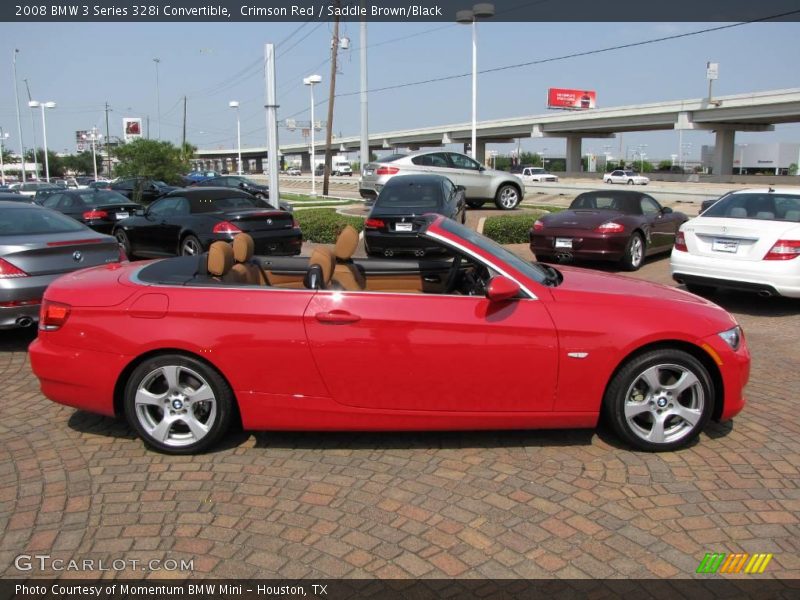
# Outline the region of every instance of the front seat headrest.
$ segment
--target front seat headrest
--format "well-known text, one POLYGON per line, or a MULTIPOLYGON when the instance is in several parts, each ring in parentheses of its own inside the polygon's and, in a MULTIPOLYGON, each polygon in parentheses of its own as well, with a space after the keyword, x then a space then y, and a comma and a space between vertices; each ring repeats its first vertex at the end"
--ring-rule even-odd
POLYGON ((316 265, 321 266, 324 286, 326 286, 332 279, 335 263, 334 254, 327 248, 319 247, 314 249, 309 260, 309 267, 316 265))
POLYGON ((234 237, 232 247, 235 262, 240 263, 248 262, 254 256, 254 240, 248 233, 239 233, 234 237))
POLYGON ((359 240, 359 235, 357 230, 351 225, 346 225, 337 238, 334 251, 336 259, 341 260, 349 260, 356 251, 359 240))
POLYGON ((234 263, 233 250, 227 242, 219 241, 212 243, 209 249, 207 266, 209 275, 216 277, 221 277, 229 272, 234 263))

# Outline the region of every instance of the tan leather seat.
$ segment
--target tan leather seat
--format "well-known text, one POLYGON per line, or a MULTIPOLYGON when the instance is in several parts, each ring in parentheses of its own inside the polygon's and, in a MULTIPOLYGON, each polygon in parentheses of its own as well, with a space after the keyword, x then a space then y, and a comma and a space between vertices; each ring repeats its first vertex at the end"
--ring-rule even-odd
POLYGON ((245 284, 266 286, 270 284, 262 268, 253 261, 254 249, 254 242, 251 236, 245 233, 239 233, 234 237, 232 245, 233 254, 235 263, 232 268, 231 271, 239 275, 245 284))
POLYGON ((234 258, 232 246, 226 242, 221 241, 217 241, 211 244, 208 254, 207 268, 209 276, 213 279, 225 283, 244 283, 239 273, 232 272, 232 268, 234 264, 234 258))
POLYGON ((316 247, 313 251, 309 260, 309 267, 317 265, 321 268, 323 283, 321 287, 324 289, 330 288, 335 266, 335 258, 333 253, 330 249, 323 247, 316 247))
POLYGON ((352 261, 352 257, 357 248, 359 240, 359 235, 357 230, 351 225, 347 225, 338 236, 334 250, 335 260, 335 266, 333 274, 333 285, 348 291, 358 291, 366 289, 366 279, 364 275, 357 265, 352 261))

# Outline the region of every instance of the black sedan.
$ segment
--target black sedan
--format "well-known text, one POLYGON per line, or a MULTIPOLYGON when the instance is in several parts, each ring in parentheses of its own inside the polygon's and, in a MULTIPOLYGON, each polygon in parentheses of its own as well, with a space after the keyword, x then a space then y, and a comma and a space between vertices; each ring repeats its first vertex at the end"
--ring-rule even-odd
POLYGON ((27 196, 10 191, 0 190, 0 201, 7 201, 24 203, 31 204, 35 201, 29 196, 27 196))
POLYGON ((419 257, 440 248, 426 242, 417 235, 419 224, 415 222, 415 218, 427 213, 436 213, 441 214, 463 224, 466 219, 466 208, 464 188, 453 184, 448 178, 437 175, 407 175, 390 178, 380 192, 365 223, 364 235, 366 252, 370 255, 392 256, 401 253, 412 253, 419 257))
POLYGON ((119 192, 130 200, 144 204, 148 204, 170 192, 180 188, 166 184, 161 181, 152 179, 147 177, 131 177, 112 181, 108 189, 119 192))
POLYGON ((255 254, 295 255, 301 252, 302 236, 299 226, 289 211, 266 208, 263 202, 244 191, 226 188, 193 187, 172 192, 130 217, 119 222, 114 229, 114 234, 128 255, 150 258, 179 255, 194 255, 206 251, 214 240, 232 241, 234 235, 240 232, 246 232, 255 240, 255 254))
POLYGON ((236 175, 223 175, 209 178, 194 182, 191 187, 224 187, 238 189, 248 192, 254 196, 261 199, 269 199, 269 187, 258 183, 245 177, 236 175))
POLYGON ((530 248, 539 261, 549 262, 553 261, 568 262, 574 259, 619 261, 624 270, 634 271, 640 268, 646 256, 661 252, 669 252, 673 246, 677 231, 688 218, 685 214, 660 205, 654 198, 641 191, 595 191, 582 193, 574 199, 568 210, 543 216, 534 223, 530 231, 530 248))
POLYGON ((95 230, 102 233, 111 233, 117 221, 127 218, 143 207, 129 200, 125 196, 113 191, 84 189, 66 190, 48 194, 41 202, 42 206, 61 212, 81 222, 95 230))

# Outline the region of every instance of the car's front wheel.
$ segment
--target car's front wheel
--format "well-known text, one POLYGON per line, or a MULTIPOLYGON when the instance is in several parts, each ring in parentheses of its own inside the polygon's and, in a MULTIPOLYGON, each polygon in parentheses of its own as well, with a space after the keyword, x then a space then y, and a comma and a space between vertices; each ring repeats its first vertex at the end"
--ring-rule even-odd
POLYGON ((502 210, 512 210, 520 203, 520 190, 511 184, 503 184, 497 191, 495 198, 495 203, 498 208, 502 210))
POLYGON ((226 433, 230 425, 234 408, 234 396, 227 383, 217 371, 195 358, 174 354, 163 354, 146 360, 133 371, 126 384, 124 395, 124 409, 126 418, 131 426, 147 444, 160 451, 171 454, 191 454, 205 451, 226 433))
POLYGON ((117 229, 114 233, 115 237, 122 248, 126 256, 131 257, 132 255, 130 241, 125 231, 121 229, 117 229))
POLYGON ((628 241, 621 263, 624 270, 631 271, 636 271, 642 266, 645 254, 645 243, 641 234, 636 232, 631 235, 628 241))
POLYGON ((619 437, 638 449, 648 451, 669 451, 688 445, 697 438, 709 419, 714 405, 714 390, 708 370, 702 363, 689 353, 676 349, 661 349, 644 353, 628 361, 613 378, 604 396, 604 409, 606 417, 619 437))
POLYGON ((188 235, 181 241, 180 251, 180 255, 185 256, 194 256, 202 253, 202 245, 197 237, 193 235, 188 235))
POLYGON ((611 180, 610 178, 606 180, 607 185, 608 184, 612 184, 613 183, 612 178, 611 180))
POLYGON ((629 185, 634 185, 634 181, 631 179, 629 179, 627 183, 629 185))

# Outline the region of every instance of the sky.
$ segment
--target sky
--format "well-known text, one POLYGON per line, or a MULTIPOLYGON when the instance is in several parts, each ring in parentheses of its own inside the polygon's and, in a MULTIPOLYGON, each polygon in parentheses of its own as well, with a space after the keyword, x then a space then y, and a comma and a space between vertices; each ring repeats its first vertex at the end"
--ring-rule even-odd
MULTIPOLYGON (((75 131, 97 127, 105 134, 104 103, 108 101, 111 138, 121 135, 122 117, 149 117, 150 137, 180 141, 184 95, 187 99, 187 141, 203 149, 236 148, 236 114, 227 103, 239 100, 243 146, 266 146, 263 61, 264 43, 277 44, 278 118, 309 119, 309 89, 301 83, 304 76, 317 73, 324 79, 314 90, 317 101, 324 100, 329 92, 331 23, 286 23, 0 23, 0 125, 10 136, 6 144, 15 151, 18 147, 11 58, 15 48, 25 148, 32 146, 32 125, 25 79, 35 100, 57 102, 57 108, 47 111, 48 148, 60 152, 75 152, 75 131), (156 56, 159 61, 160 123, 156 87, 156 56)), ((479 75, 478 120, 546 113, 547 87, 596 89, 599 108, 700 97, 707 95, 706 61, 719 62, 720 74, 714 85, 714 96, 800 87, 800 23, 755 23, 699 35, 479 75)), ((369 94, 369 124, 371 133, 470 121, 471 117, 471 27, 444 23, 369 23, 368 28, 368 76, 370 89, 461 74, 465 77, 369 94)), ((484 21, 478 25, 478 67, 482 69, 533 61, 706 29, 719 23, 514 23, 484 21)), ((678 151, 678 131, 626 133, 621 140, 584 140, 583 152, 612 153, 645 144, 648 158, 665 160, 678 151)), ((351 38, 350 50, 341 51, 336 93, 359 92, 359 26, 348 22, 339 34, 351 38)), ((358 135, 360 124, 358 93, 335 99, 334 134, 358 135)), ((737 133, 736 143, 800 142, 800 124, 787 124, 769 133, 737 133)), ((565 141, 557 138, 522 139, 522 149, 564 157, 565 141)), ((689 160, 699 158, 702 144, 714 144, 711 132, 683 132, 689 160)), ((279 143, 302 142, 301 132, 279 129, 279 143)), ((41 114, 37 108, 34 117, 38 147, 42 143, 41 114)), ((506 144, 487 147, 508 154, 516 145, 506 144)), ((325 119, 328 105, 317 106, 316 119, 325 119)))

